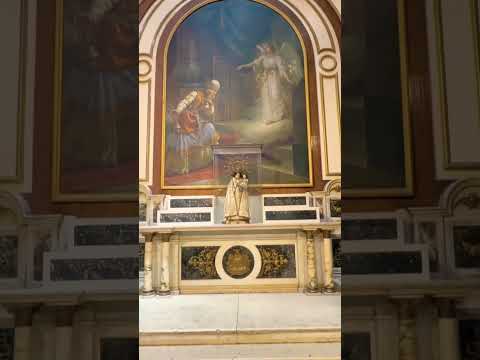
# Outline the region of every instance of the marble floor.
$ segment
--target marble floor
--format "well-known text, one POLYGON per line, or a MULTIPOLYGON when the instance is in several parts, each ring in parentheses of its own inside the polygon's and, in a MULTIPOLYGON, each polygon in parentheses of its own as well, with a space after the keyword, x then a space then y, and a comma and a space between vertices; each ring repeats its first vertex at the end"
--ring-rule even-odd
MULTIPOLYGON (((284 332, 293 333, 305 331, 339 331, 341 326, 341 295, 309 295, 297 293, 283 294, 225 294, 156 296, 140 298, 140 334, 180 334, 224 333, 239 334, 251 332, 284 332)), ((174 346, 141 346, 140 351, 140 360, 167 359, 332 359, 340 358, 340 343, 281 343, 275 344, 184 345, 174 346)))

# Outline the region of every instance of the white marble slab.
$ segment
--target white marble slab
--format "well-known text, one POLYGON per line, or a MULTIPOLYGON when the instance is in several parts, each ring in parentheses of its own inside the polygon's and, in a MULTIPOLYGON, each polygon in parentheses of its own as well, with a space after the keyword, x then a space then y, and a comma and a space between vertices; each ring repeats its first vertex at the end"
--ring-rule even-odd
POLYGON ((139 317, 139 328, 140 332, 160 332, 220 330, 234 331, 236 328, 238 303, 238 295, 208 294, 210 295, 175 295, 164 297, 154 297, 140 298, 139 305, 140 316, 139 317))
POLYGON ((295 329, 339 329, 341 326, 341 296, 323 296, 319 295, 312 296, 299 293, 281 294, 270 293, 268 294, 245 294, 240 296, 237 328, 240 330, 273 330, 280 329, 284 330, 295 329))
POLYGON ((139 328, 140 332, 205 331, 228 330, 236 331, 261 330, 328 329, 339 329, 341 325, 341 296, 308 295, 295 293, 274 294, 210 294, 188 295, 174 295, 167 297, 150 297, 140 298, 140 321, 139 328))

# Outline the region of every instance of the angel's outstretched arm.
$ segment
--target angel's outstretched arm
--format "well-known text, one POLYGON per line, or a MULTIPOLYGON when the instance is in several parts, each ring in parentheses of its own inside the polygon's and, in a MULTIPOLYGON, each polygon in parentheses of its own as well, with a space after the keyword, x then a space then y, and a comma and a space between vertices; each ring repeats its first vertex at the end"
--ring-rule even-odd
POLYGON ((238 70, 246 69, 251 68, 259 64, 262 58, 262 56, 259 56, 259 57, 253 60, 252 62, 238 66, 237 69, 238 70))

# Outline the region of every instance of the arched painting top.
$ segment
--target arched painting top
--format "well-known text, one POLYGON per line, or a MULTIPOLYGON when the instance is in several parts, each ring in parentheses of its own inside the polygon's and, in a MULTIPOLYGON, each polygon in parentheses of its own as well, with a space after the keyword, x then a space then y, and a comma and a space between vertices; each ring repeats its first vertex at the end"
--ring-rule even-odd
POLYGON ((161 188, 166 189, 213 189, 225 186, 232 172, 240 171, 248 174, 252 186, 267 188, 288 187, 313 187, 313 182, 308 75, 307 52, 300 32, 287 15, 264 0, 225 0, 197 4, 177 18, 173 27, 161 41, 157 57, 158 61, 163 62, 162 77, 162 88, 161 188))
MULTIPOLYGON (((268 2, 272 8, 283 6, 289 10, 296 17, 301 21, 303 27, 308 30, 308 37, 314 40, 315 44, 315 50, 318 52, 323 49, 330 48, 337 52, 339 51, 339 41, 341 30, 341 26, 338 11, 328 0, 313 0, 297 1, 287 0, 266 0, 263 2, 268 2), (324 39, 320 38, 319 34, 323 34, 327 37, 328 43, 324 39)), ((154 57, 162 33, 170 28, 172 19, 180 13, 184 14, 193 12, 197 8, 219 0, 189 0, 180 2, 176 0, 144 0, 140 6, 140 17, 141 17, 139 29, 140 35, 140 43, 139 45, 140 53, 149 54, 154 57)))
MULTIPOLYGON (((309 131, 305 144, 314 151, 308 151, 310 173, 306 177, 311 179, 298 185, 282 183, 288 190, 282 191, 303 191, 301 187, 306 186, 314 190, 321 190, 328 180, 335 178, 334 171, 329 171, 329 157, 339 156, 338 140, 333 139, 327 148, 325 135, 329 133, 332 138, 332 129, 338 127, 334 107, 325 108, 325 98, 333 98, 339 104, 340 59, 339 38, 340 21, 337 13, 328 0, 244 0, 250 2, 264 5, 279 15, 293 30, 302 47, 304 68, 304 78, 309 85, 305 88, 306 103, 309 131), (334 79, 334 83, 326 84, 330 79, 334 79), (324 89, 325 84, 329 86, 328 91, 324 89)), ((141 6, 140 41, 139 48, 141 68, 141 103, 146 107, 140 118, 140 127, 145 129, 147 135, 146 142, 141 139, 141 145, 146 152, 145 165, 140 165, 146 175, 143 181, 151 187, 153 193, 158 193, 163 189, 174 189, 168 192, 181 194, 184 188, 165 186, 164 175, 165 163, 163 157, 166 141, 164 124, 167 102, 167 83, 164 79, 166 73, 167 53, 170 42, 180 24, 196 11, 220 0, 188 0, 180 2, 176 0, 151 1, 145 0, 141 6)), ((178 105, 181 96, 178 90, 175 98, 168 106, 172 107, 178 105)), ((276 191, 275 184, 269 184, 273 187, 266 192, 276 191)), ((252 67, 250 74, 256 72, 252 67)), ((254 60, 253 54, 248 61, 254 60)))

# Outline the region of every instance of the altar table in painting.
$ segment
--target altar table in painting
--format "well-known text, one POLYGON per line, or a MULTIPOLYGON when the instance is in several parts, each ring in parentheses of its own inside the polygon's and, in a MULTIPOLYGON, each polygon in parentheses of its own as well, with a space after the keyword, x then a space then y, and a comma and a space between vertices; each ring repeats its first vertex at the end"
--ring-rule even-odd
POLYGON ((231 177, 232 173, 236 171, 246 172, 249 178, 249 184, 257 184, 262 183, 262 144, 236 144, 234 145, 212 145, 214 177, 221 185, 226 184, 231 177))

